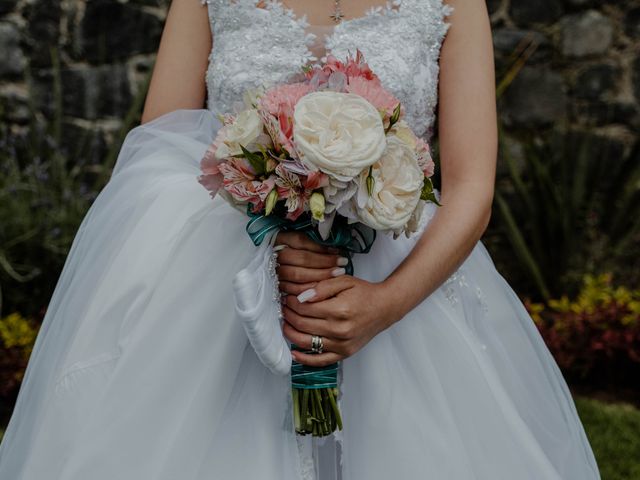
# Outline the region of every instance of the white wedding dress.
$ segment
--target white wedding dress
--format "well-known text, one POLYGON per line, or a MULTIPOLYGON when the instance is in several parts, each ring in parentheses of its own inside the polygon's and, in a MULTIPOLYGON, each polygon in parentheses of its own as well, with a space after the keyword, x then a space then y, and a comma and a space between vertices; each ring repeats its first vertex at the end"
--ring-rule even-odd
MULTIPOLYGON (((438 0, 402 0, 339 24, 320 43, 312 37, 313 28, 274 1, 256 5, 256 0, 206 0, 215 39, 207 75, 208 110, 178 110, 132 130, 125 140, 111 179, 89 210, 77 233, 40 330, 0 452, 0 480, 311 480, 472 480, 590 480, 600 478, 594 457, 563 377, 521 302, 498 272, 480 242, 455 274, 397 324, 382 332, 355 355, 342 362, 340 372, 343 431, 321 440, 295 436, 291 413, 290 378, 272 373, 259 361, 238 318, 232 285, 235 274, 251 262, 257 250, 244 230, 247 218, 218 196, 213 201, 197 180, 199 161, 220 125, 214 112, 230 111, 241 99, 244 90, 262 83, 283 81, 325 48, 340 58, 359 47, 375 72, 406 106, 408 122, 417 133, 429 139, 437 100, 438 58, 449 9, 438 0)), ((420 235, 409 239, 379 235, 371 252, 354 258, 355 274, 370 281, 382 281, 407 255, 420 235)), ((428 207, 421 222, 424 228, 435 210, 428 207)))

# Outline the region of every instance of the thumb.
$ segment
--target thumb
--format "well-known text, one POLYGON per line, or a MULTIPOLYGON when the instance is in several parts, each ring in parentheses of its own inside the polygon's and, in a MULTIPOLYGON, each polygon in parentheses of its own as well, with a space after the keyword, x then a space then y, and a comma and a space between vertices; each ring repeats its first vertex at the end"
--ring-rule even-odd
POLYGON ((322 301, 332 297, 347 289, 352 288, 355 282, 353 277, 349 275, 343 275, 335 278, 326 279, 319 282, 312 288, 305 290, 297 296, 297 300, 301 303, 309 302, 310 303, 322 301))

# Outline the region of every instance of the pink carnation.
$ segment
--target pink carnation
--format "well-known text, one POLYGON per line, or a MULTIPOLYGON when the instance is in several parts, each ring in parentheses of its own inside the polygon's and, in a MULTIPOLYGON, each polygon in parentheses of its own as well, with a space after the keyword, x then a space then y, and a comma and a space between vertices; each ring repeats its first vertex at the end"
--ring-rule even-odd
MULTIPOLYGON (((385 117, 384 122, 388 121, 397 105, 400 103, 398 99, 388 91, 378 82, 368 80, 360 77, 350 78, 346 88, 347 92, 359 95, 368 101, 378 110, 384 112, 385 117)), ((401 104, 400 118, 403 118, 404 110, 401 104)))
POLYGON ((301 97, 312 91, 312 86, 302 83, 295 83, 293 84, 286 84, 277 86, 268 90, 261 98, 259 102, 258 108, 266 128, 273 141, 276 150, 285 149, 292 155, 295 151, 293 143, 293 113, 296 104, 301 97))
POLYGON ((418 164, 420 168, 424 173, 425 177, 433 177, 435 169, 435 164, 432 158, 429 145, 422 139, 418 137, 416 144, 416 149, 418 157, 418 164))

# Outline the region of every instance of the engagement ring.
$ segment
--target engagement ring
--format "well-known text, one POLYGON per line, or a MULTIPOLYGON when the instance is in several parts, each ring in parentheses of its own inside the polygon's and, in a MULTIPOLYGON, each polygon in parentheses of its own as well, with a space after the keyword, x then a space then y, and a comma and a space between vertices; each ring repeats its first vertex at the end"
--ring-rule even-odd
POLYGON ((322 337, 316 335, 312 335, 311 344, 311 349, 313 353, 322 353, 323 351, 323 344, 322 337))

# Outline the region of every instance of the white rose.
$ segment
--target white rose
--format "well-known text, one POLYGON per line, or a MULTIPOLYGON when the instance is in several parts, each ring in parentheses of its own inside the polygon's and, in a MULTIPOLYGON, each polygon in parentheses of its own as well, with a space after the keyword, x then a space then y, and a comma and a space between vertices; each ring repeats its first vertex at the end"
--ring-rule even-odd
POLYGON ((386 139, 381 117, 373 105, 363 98, 354 94, 329 91, 317 91, 303 96, 296 104, 293 116, 293 137, 300 157, 307 167, 313 170, 320 170, 337 179, 346 180, 353 178, 380 158, 386 146, 386 139))
POLYGON ((358 192, 351 202, 351 208, 362 222, 377 230, 392 230, 397 231, 404 228, 410 220, 419 202, 424 179, 424 175, 418 165, 415 151, 406 141, 390 133, 387 138, 387 147, 379 161, 373 165, 371 173, 374 180, 372 195, 368 195, 367 186, 368 171, 362 172, 358 179, 358 192))
POLYGON ((215 154, 217 158, 224 159, 234 155, 238 155, 242 153, 240 145, 250 151, 259 151, 258 145, 263 145, 267 147, 271 146, 270 137, 263 130, 263 125, 260 117, 256 109, 247 109, 238 114, 233 123, 223 127, 221 134, 216 140, 216 149, 215 154))

